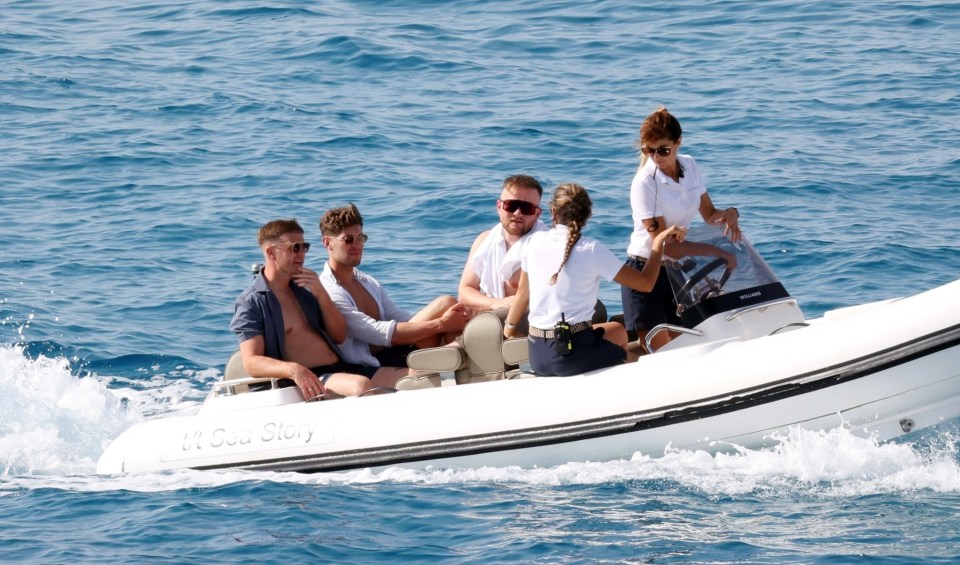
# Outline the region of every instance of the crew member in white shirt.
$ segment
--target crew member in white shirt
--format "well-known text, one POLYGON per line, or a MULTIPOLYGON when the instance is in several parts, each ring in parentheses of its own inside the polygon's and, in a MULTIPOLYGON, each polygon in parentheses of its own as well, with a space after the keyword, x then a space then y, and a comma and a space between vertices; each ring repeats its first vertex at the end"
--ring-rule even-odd
MULTIPOLYGON (((691 156, 678 154, 682 139, 682 130, 678 120, 663 106, 648 116, 641 126, 639 148, 642 154, 641 163, 631 184, 630 197, 634 227, 628 248, 628 266, 641 270, 651 257, 655 237, 670 225, 676 225, 688 230, 697 212, 707 224, 724 224, 724 234, 736 243, 740 240, 739 213, 736 208, 717 209, 709 196, 698 166, 691 156)), ((666 272, 662 270, 650 292, 639 292, 626 287, 621 288, 625 324, 628 330, 637 331, 638 338, 643 339, 649 330, 661 323, 679 324, 676 301, 666 272)), ((669 260, 677 260, 686 256, 717 256, 726 259, 730 270, 736 266, 735 256, 727 251, 709 244, 686 240, 668 242, 665 252, 669 260)), ((659 349, 674 337, 663 331, 656 336, 651 344, 659 349)))
POLYGON ((504 335, 508 338, 517 336, 516 324, 529 305, 529 347, 531 368, 540 375, 569 376, 622 363, 627 359, 627 333, 624 326, 614 322, 591 325, 601 277, 643 291, 652 288, 659 271, 664 243, 668 240, 682 241, 685 230, 672 226, 660 232, 654 240, 654 251, 642 271, 633 270, 598 241, 582 236, 582 231, 592 213, 592 203, 587 192, 582 186, 572 183, 563 183, 556 188, 550 206, 554 224, 550 231, 533 234, 524 249, 521 260, 521 274, 516 297, 506 317, 504 335))

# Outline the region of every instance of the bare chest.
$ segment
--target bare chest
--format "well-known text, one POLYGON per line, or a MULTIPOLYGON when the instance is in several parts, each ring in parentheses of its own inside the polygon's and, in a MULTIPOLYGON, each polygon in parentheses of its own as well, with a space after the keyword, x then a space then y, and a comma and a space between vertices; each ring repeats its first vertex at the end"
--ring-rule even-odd
POLYGON ((365 314, 377 320, 381 320, 381 313, 378 305, 376 301, 363 285, 354 280, 344 287, 352 297, 359 310, 365 314))
POLYGON ((305 315, 296 298, 292 293, 276 293, 277 298, 280 303, 284 327, 284 333, 287 335, 301 331, 309 325, 305 315))

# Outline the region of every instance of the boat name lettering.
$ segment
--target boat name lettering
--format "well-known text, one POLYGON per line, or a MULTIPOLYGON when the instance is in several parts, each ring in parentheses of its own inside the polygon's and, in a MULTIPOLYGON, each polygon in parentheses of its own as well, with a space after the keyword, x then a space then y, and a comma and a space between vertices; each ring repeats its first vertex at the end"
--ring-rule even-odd
POLYGON ((761 296, 762 293, 759 291, 755 292, 742 295, 741 294, 738 299, 743 300, 756 297, 761 296))
POLYGON ((261 440, 265 442, 279 440, 302 439, 304 443, 309 443, 313 436, 317 425, 316 423, 284 424, 282 421, 277 423, 269 423, 264 426, 263 433, 261 440))
POLYGON ((294 440, 298 440, 305 444, 310 443, 317 428, 317 422, 286 423, 281 422, 269 422, 264 425, 259 436, 255 436, 253 429, 232 429, 224 427, 216 428, 209 432, 195 430, 184 434, 181 448, 183 452, 212 448, 229 447, 240 445, 251 445, 256 438, 260 443, 283 442, 294 440))

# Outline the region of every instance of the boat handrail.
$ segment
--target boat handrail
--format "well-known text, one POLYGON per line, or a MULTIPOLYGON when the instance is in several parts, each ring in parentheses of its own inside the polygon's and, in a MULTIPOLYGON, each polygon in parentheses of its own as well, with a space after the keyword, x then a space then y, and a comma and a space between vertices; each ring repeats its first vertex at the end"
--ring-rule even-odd
POLYGON ((793 322, 795 323, 790 323, 780 327, 772 331, 769 335, 774 335, 784 330, 792 328, 803 327, 809 327, 810 324, 806 322, 793 322))
POLYGON ((731 321, 745 314, 756 310, 760 310, 782 304, 788 304, 796 306, 797 300, 791 297, 787 297, 757 304, 737 309, 732 311, 726 315, 726 320, 731 321))
POLYGON ((382 386, 377 386, 379 387, 374 387, 359 395, 360 397, 366 396, 370 396, 382 394, 390 394, 398 392, 398 389, 390 387, 382 386))
POLYGON ((653 353, 652 344, 653 338, 659 333, 663 331, 673 331, 675 332, 699 337, 703 335, 702 331, 669 324, 659 324, 650 330, 645 337, 644 344, 648 353, 653 353))
POLYGON ((270 383, 270 389, 275 389, 279 388, 278 383, 279 379, 270 377, 242 377, 244 378, 225 379, 214 382, 212 392, 214 396, 227 395, 231 395, 236 394, 235 387, 245 385, 249 385, 266 383, 270 383))

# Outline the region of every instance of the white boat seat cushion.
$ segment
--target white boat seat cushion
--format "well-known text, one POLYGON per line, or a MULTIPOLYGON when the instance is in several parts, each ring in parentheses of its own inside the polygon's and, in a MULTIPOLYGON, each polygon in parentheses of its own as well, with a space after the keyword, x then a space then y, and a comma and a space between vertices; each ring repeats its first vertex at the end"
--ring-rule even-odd
POLYGON ((462 345, 458 343, 439 347, 420 349, 410 352, 407 357, 407 366, 413 369, 435 372, 453 372, 465 368, 467 364, 465 351, 462 345))
POLYGON ((231 356, 226 365, 224 372, 224 380, 230 380, 250 377, 244 367, 240 351, 236 351, 231 356))
POLYGON ((529 361, 529 343, 526 337, 505 340, 502 344, 501 349, 502 357, 507 364, 514 365, 519 365, 529 361))
MULTIPOLYGON (((223 378, 224 381, 247 378, 250 376, 245 369, 243 363, 242 356, 239 350, 233 353, 225 366, 223 378)), ((239 385, 232 388, 235 393, 245 393, 250 391, 248 385, 239 385)))

